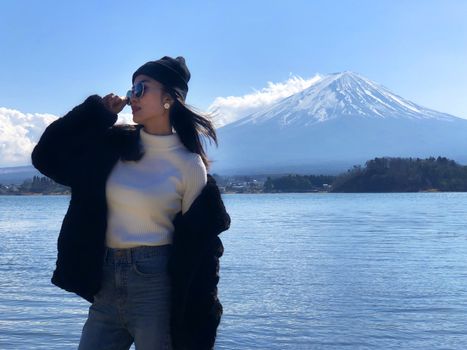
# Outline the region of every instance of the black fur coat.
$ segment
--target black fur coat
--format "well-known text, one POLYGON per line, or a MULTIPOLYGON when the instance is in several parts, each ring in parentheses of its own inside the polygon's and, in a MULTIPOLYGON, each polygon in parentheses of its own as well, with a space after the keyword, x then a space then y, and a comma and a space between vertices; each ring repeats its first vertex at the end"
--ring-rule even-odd
MULTIPOLYGON (((142 154, 139 144, 139 126, 116 126, 117 115, 107 110, 99 96, 93 95, 63 117, 56 120, 47 127, 31 155, 33 165, 42 173, 59 183, 71 187, 72 191, 70 203, 62 224, 58 240, 58 255, 52 282, 59 287, 76 294, 91 302, 100 288, 105 247, 105 236, 107 221, 107 208, 105 190, 106 180, 118 159, 139 160, 142 154)), ((185 215, 179 212, 174 219, 174 231, 173 253, 168 265, 172 283, 171 333, 174 349, 212 349, 222 313, 222 306, 217 297, 217 286, 219 279, 219 259, 223 253, 223 246, 218 235, 230 227, 230 217, 226 211, 214 178, 208 174, 208 182, 185 215)))

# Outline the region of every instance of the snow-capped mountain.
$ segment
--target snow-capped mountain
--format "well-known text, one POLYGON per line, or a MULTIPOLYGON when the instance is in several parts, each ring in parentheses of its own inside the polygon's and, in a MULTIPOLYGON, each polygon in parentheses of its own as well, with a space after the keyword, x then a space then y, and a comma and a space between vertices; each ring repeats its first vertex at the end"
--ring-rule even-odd
POLYGON ((420 106, 397 95, 380 85, 351 71, 329 75, 302 91, 279 101, 265 110, 253 114, 218 129, 219 149, 209 148, 209 154, 213 160, 213 171, 221 173, 309 172, 336 172, 378 156, 424 157, 441 155, 455 159, 461 162, 467 161, 467 120, 420 106))
POLYGON ((248 124, 276 123, 283 126, 297 125, 302 126, 309 126, 315 123, 346 116, 356 116, 376 118, 405 118, 424 119, 428 118, 443 119, 451 119, 450 115, 437 112, 417 105, 393 93, 387 89, 353 72, 344 72, 327 76, 310 87, 300 92, 282 100, 272 106, 266 111, 261 111, 242 119, 237 122, 237 126, 248 124))

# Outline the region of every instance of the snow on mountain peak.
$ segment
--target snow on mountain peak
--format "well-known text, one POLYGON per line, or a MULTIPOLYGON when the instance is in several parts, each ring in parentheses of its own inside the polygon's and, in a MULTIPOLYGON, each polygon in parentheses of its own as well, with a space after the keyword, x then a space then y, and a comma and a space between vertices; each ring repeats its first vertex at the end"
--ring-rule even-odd
POLYGON ((232 124, 238 126, 246 124, 278 123, 284 127, 289 125, 306 126, 329 120, 348 116, 370 118, 398 118, 421 119, 450 119, 455 117, 422 107, 395 94, 386 88, 352 71, 345 71, 325 76, 304 90, 277 102, 266 110, 254 113, 232 124))

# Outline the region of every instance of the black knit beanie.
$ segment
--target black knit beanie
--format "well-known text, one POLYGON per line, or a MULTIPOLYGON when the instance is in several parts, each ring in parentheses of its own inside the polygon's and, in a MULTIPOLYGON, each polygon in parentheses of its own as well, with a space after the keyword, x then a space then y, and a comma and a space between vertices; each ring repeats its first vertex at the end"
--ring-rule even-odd
POLYGON ((185 101, 188 90, 188 85, 191 75, 185 62, 184 58, 180 56, 174 59, 165 55, 163 58, 155 61, 149 61, 136 70, 132 77, 133 84, 137 75, 144 74, 156 80, 169 88, 171 88, 185 101))

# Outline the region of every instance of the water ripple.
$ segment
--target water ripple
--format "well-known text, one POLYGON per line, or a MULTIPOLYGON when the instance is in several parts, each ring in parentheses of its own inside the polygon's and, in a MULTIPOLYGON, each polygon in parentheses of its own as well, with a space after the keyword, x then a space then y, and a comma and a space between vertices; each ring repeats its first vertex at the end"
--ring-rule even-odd
MULTIPOLYGON (((225 252, 221 261, 220 298, 224 307, 224 314, 219 328, 216 349, 425 349, 463 349, 467 343, 467 224, 467 193, 415 193, 411 194, 298 194, 224 195, 225 202, 232 219, 231 229, 222 234, 225 252)), ((70 197, 48 196, 0 197, 0 349, 71 349, 76 347, 87 313, 88 303, 51 285, 50 279, 55 263, 57 234, 70 197)))

